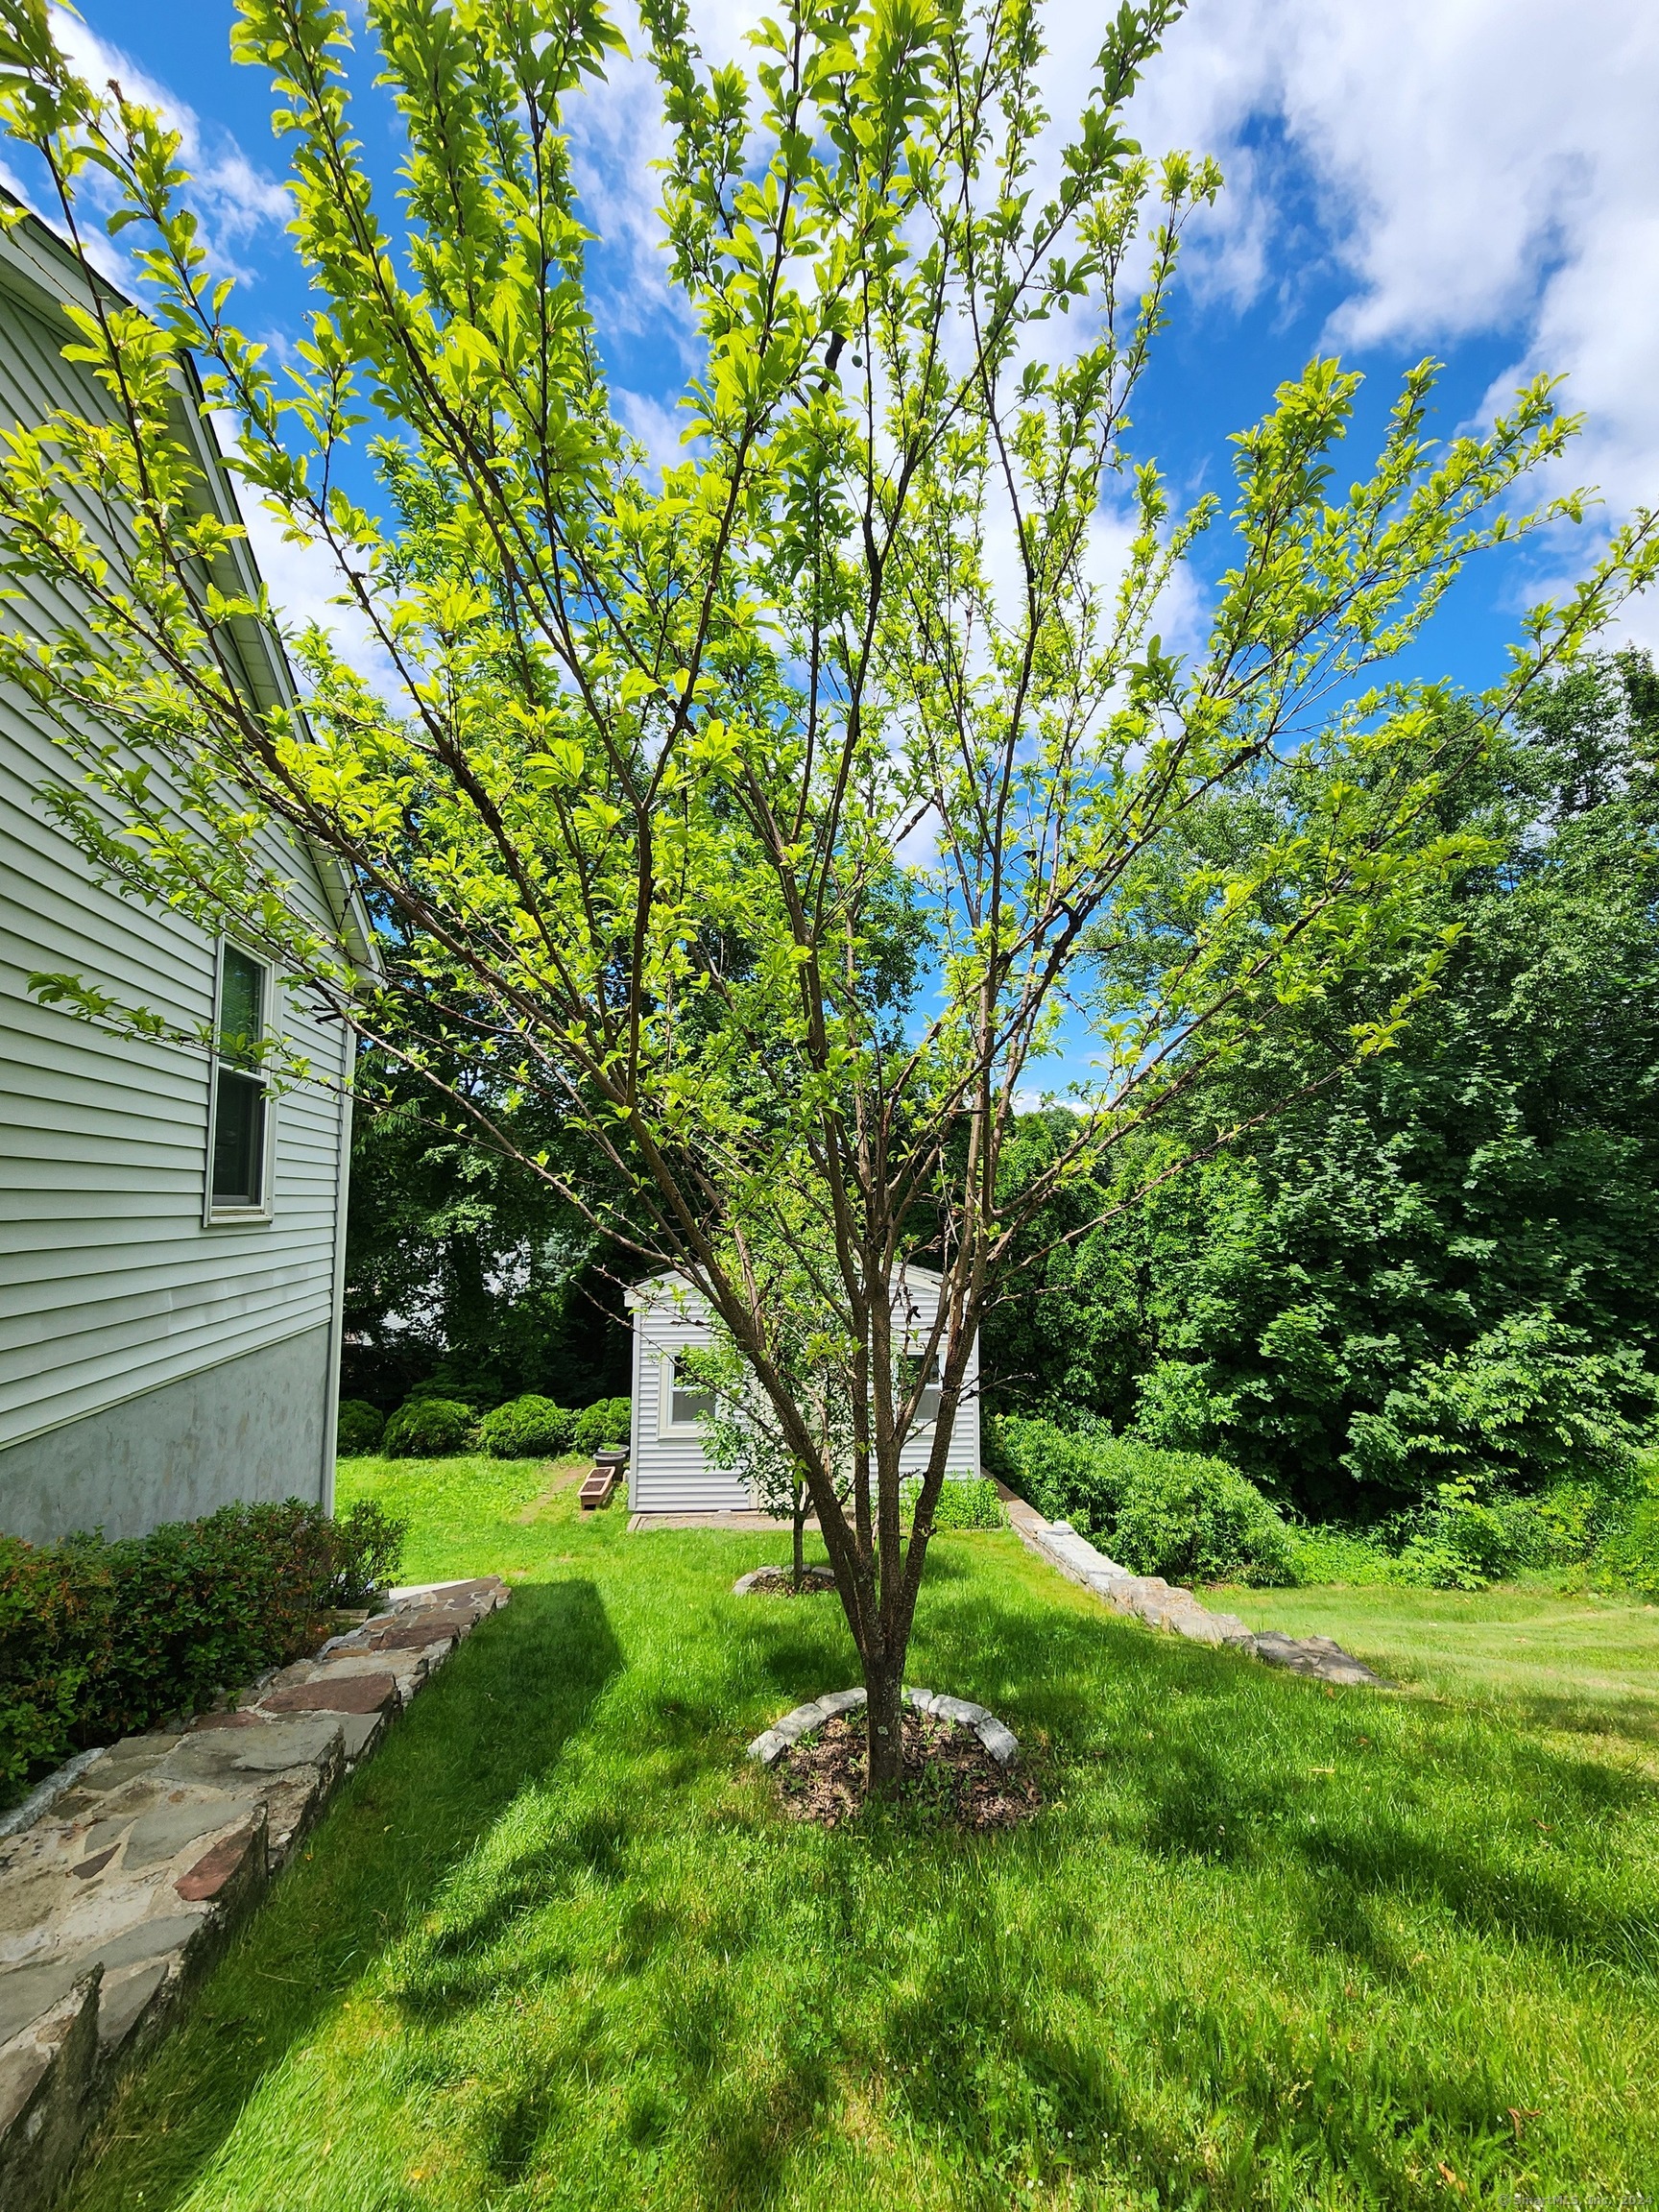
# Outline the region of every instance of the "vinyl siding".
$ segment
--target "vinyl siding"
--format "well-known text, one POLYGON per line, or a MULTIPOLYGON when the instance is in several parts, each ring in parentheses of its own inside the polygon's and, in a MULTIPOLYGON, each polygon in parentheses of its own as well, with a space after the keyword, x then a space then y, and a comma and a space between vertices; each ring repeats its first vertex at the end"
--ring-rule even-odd
MULTIPOLYGON (((634 1293, 633 1404, 630 1464, 630 1507, 637 1512, 689 1512, 744 1509, 752 1503, 745 1484, 726 1472, 708 1466, 696 1437, 658 1433, 664 1355, 710 1341, 698 1298, 688 1291, 676 1301, 673 1278, 661 1277, 637 1286, 634 1293)), ((958 1408, 947 1469, 951 1478, 979 1474, 978 1345, 971 1353, 964 1403, 958 1408)), ((937 1309, 937 1287, 931 1279, 913 1271, 907 1285, 906 1331, 926 1333, 937 1309)), ((900 1454, 903 1473, 921 1475, 932 1449, 933 1430, 929 1427, 913 1430, 900 1454)))
MULTIPOLYGON (((74 777, 74 765, 26 699, 0 692, 0 1448, 331 1321, 336 1213, 342 1179, 340 1101, 320 1084, 298 1087, 273 1100, 272 1220, 204 1227, 211 1069, 200 1053, 104 1033, 33 998, 26 979, 36 971, 79 973, 123 1002, 144 1004, 177 1022, 211 1019, 217 949, 193 924, 106 888, 39 802, 41 785, 74 777)), ((0 289, 0 424, 38 420, 56 403, 86 407, 90 389, 58 355, 59 336, 8 289, 0 289)), ((301 1000, 277 990, 269 1017, 327 1079, 340 1075, 345 1046, 336 1026, 316 1022, 301 1000)), ((326 918, 331 907, 308 854, 276 846, 301 909, 326 918)), ((0 618, 42 626, 61 615, 36 588, 0 618)))

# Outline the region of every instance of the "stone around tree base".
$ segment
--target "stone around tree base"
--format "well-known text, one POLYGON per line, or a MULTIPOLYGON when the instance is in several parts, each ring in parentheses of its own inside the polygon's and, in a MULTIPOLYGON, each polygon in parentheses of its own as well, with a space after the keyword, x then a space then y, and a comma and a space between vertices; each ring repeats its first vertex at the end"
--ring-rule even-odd
MULTIPOLYGON (((790 1566, 768 1565, 752 1571, 737 1579, 733 1586, 733 1595, 768 1594, 799 1595, 790 1566)), ((805 1570, 803 1589, 814 1592, 832 1592, 836 1586, 832 1570, 823 1565, 808 1565, 805 1570)))
POLYGON ((7 2212, 40 2212, 58 2193, 124 2069, 165 2032, 180 2001, 284 1862, 335 1788, 467 1633, 510 1595, 496 1576, 410 1595, 303 1660, 260 1679, 231 1707, 106 1747, 37 1794, 38 1815, 0 1840, 0 2203, 7 2212))
MULTIPOLYGON (((867 1704, 867 1691, 861 1686, 827 1695, 791 1711, 747 1745, 747 1755, 769 1767, 794 1743, 814 1733, 828 1721, 867 1704)), ((918 1711, 973 1730, 993 1759, 1001 1767, 1011 1767, 1018 1762, 1018 1740, 1007 1726, 984 1708, 965 1700, 907 1686, 902 1693, 903 1702, 918 1711)))

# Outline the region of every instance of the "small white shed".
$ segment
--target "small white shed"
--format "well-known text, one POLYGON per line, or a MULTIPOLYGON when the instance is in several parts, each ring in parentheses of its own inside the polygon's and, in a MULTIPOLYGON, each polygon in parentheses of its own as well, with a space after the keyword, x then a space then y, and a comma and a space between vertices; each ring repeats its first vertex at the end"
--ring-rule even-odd
MULTIPOLYGON (((627 1296, 633 1318, 632 1417, 629 1495, 630 1510, 644 1513, 685 1513, 750 1510, 755 1503, 741 1478, 707 1464, 700 1427, 709 1401, 678 1365, 682 1355, 711 1342, 707 1307, 700 1293, 676 1275, 666 1272, 637 1285, 627 1296)), ((937 1309, 941 1280, 934 1272, 910 1265, 903 1270, 894 1304, 907 1343, 922 1351, 937 1309)), ((979 1475, 978 1346, 974 1344, 947 1467, 950 1478, 979 1475)), ((901 1461, 905 1471, 923 1474, 935 1438, 932 1424, 920 1420, 906 1440, 901 1461)), ((929 1411, 928 1393, 924 1393, 922 1412, 929 1411)))

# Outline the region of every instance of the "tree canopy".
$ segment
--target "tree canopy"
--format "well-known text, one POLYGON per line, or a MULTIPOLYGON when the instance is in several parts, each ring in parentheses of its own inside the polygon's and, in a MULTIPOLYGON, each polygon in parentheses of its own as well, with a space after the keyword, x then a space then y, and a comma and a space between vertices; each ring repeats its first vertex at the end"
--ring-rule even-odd
MULTIPOLYGON (((872 1781, 896 1775, 902 1659, 970 1350, 1037 1214, 1234 1062, 1262 1068, 1298 1007, 1392 965, 1398 987, 1332 1041, 1342 1062, 1386 1050, 1446 959, 1423 907, 1482 851, 1481 833, 1436 809, 1541 668, 1568 654, 1654 565, 1651 523, 1639 517, 1582 586, 1531 616, 1508 676, 1465 708, 1394 672, 1468 559, 1582 510, 1572 493, 1527 507, 1521 487, 1572 435, 1543 379, 1482 433, 1431 440, 1432 363, 1408 373, 1370 465, 1345 459, 1358 377, 1316 359, 1235 443, 1236 487, 1206 636, 1177 655, 1155 628, 1169 577, 1222 518, 1214 499, 1175 516, 1155 467, 1124 447, 1128 408, 1166 313, 1184 226, 1220 186, 1208 160, 1142 154, 1121 110, 1176 11, 1169 0, 1120 8, 1071 115, 1051 130, 1038 100, 1042 11, 998 0, 800 0, 756 29, 751 67, 706 65, 683 0, 642 0, 637 37, 668 124, 661 239, 698 364, 684 392, 685 459, 658 472, 616 417, 589 298, 565 108, 623 47, 599 0, 368 0, 366 33, 406 140, 394 234, 354 135, 351 23, 324 0, 240 0, 235 53, 270 75, 316 314, 280 367, 230 319, 231 287, 207 263, 175 132, 141 103, 82 84, 54 43, 45 0, 12 0, 0 42, 0 114, 44 158, 80 246, 93 174, 145 280, 141 306, 94 284, 70 346, 108 402, 8 434, 0 493, 6 571, 49 578, 81 612, 51 637, 14 630, 0 661, 57 719, 84 777, 58 804, 104 869, 215 929, 231 926, 466 1111, 644 1265, 671 1265, 705 1296, 806 1477, 868 1683, 872 1781), (371 685, 318 629, 288 636, 304 718, 249 698, 231 650, 236 624, 276 620, 240 583, 178 412, 199 398, 228 417, 237 480, 334 568, 386 671, 371 685), (325 847, 407 934, 409 992, 374 993, 325 927, 297 915, 274 826, 325 847), (815 1340, 855 1425, 847 1509, 777 1340, 781 1285, 805 1269, 828 1322, 815 1340), (1088 1023, 1093 1066, 1063 1142, 1010 1173, 1021 1105, 1072 1019, 1088 1023), (894 1274, 920 1244, 944 1278, 936 1324, 919 1346, 892 1327, 894 1274), (912 1534, 902 1533, 898 1456, 938 1354, 940 1409, 912 1534), (926 930, 913 993, 895 995, 881 958, 897 868, 926 930), (584 1171, 516 1144, 512 1118, 537 1098, 582 1137, 584 1171), (336 462, 366 420, 378 425, 379 512, 345 493, 336 462), (1253 824, 1231 846, 1196 833, 1226 798, 1253 824)), ((158 1022, 75 977, 50 986, 92 1019, 158 1022)))

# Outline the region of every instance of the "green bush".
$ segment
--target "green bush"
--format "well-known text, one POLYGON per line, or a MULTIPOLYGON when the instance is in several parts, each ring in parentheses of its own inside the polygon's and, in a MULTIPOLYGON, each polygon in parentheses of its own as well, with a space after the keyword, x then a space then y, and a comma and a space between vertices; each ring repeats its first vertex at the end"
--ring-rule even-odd
POLYGON ((626 1447, 630 1442, 632 1406, 629 1397, 618 1397, 599 1401, 583 1409, 575 1417, 572 1440, 575 1452, 586 1456, 607 1447, 626 1447))
MULTIPOLYGON (((934 1529, 997 1529, 1004 1525, 1004 1513, 995 1481, 987 1478, 946 1478, 933 1511, 934 1529)), ((912 1520, 921 1486, 920 1478, 910 1478, 901 1485, 902 1511, 907 1523, 912 1520)))
POLYGON ((385 1427, 381 1449, 388 1456, 424 1458, 447 1456, 468 1450, 474 1440, 476 1425, 472 1408, 458 1401, 430 1397, 411 1398, 391 1416, 385 1427))
POLYGON ((371 1453, 380 1444, 386 1425, 385 1418, 376 1407, 364 1400, 341 1400, 337 1415, 337 1451, 342 1455, 349 1456, 371 1453))
POLYGON ((1006 1416, 985 1422, 984 1459, 988 1468, 1049 1519, 1065 1519, 1085 1535, 1104 1534, 1114 1520, 1118 1491, 1117 1465, 1107 1450, 1115 1441, 1110 1426, 1099 1417, 1067 1407, 1043 1417, 1006 1416))
POLYGON ((1178 1582, 1229 1580, 1261 1585, 1290 1583, 1295 1577, 1292 1537, 1286 1522, 1247 1478, 1219 1460, 1136 1445, 1126 1438, 1119 1446, 1126 1455, 1111 1546, 1121 1562, 1142 1574, 1162 1575, 1178 1582))
POLYGON ((478 1440, 493 1460, 556 1460, 568 1450, 575 1431, 575 1413, 566 1407, 532 1394, 523 1398, 511 1398, 478 1421, 478 1440))
POLYGON ((1183 1580, 1233 1579, 1268 1585, 1295 1580, 1295 1537, 1288 1524, 1249 1479, 1222 1461, 1194 1454, 1161 1450, 1135 1436, 1117 1436, 1098 1419, 1064 1413, 1048 1418, 1005 1418, 994 1423, 993 1464, 1001 1458, 1013 1486, 1048 1518, 1066 1520, 1136 1572, 1183 1580))
POLYGON ((359 1602, 391 1578, 400 1553, 404 1528, 369 1501, 334 1524, 315 1505, 291 1500, 283 1503, 231 1504, 198 1522, 162 1526, 141 1538, 108 1544, 96 1535, 79 1535, 46 1548, 0 1538, 0 1796, 18 1795, 32 1775, 61 1761, 72 1749, 139 1731, 169 1716, 193 1713, 271 1666, 284 1664, 316 1642, 330 1605, 359 1602))
POLYGON ((480 1425, 480 1444, 490 1456, 505 1459, 555 1457, 570 1450, 577 1419, 576 1413, 544 1397, 529 1393, 488 1411, 480 1425))
POLYGON ((1644 1455, 1637 1483, 1620 1525, 1603 1537, 1595 1559, 1597 1582, 1632 1590, 1650 1601, 1659 1602, 1659 1452, 1644 1455))
POLYGON ((373 1602, 395 1581, 407 1531, 407 1522, 389 1515, 375 1500, 366 1498, 358 1500, 347 1514, 332 1522, 333 1581, 330 1597, 333 1605, 355 1608, 373 1602))

